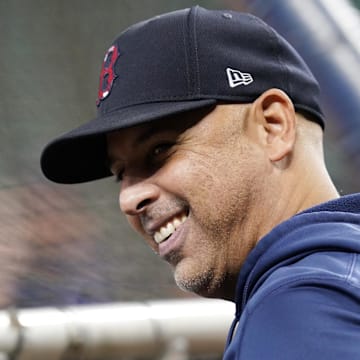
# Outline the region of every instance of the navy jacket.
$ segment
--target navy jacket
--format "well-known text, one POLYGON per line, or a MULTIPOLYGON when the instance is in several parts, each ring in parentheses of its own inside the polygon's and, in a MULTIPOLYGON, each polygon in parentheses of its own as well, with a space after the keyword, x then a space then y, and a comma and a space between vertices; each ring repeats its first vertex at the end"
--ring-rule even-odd
POLYGON ((224 359, 257 360, 360 360, 360 193, 342 197, 315 207, 299 214, 279 225, 263 238, 249 255, 239 274, 236 296, 236 315, 229 334, 224 359))

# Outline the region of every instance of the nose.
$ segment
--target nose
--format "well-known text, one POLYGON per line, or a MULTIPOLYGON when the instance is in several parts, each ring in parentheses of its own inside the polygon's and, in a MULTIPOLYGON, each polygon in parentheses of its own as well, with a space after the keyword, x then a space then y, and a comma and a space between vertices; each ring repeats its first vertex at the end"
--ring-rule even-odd
POLYGON ((144 211, 147 207, 158 199, 160 195, 160 189, 155 185, 151 183, 142 182, 138 182, 138 183, 126 186, 122 186, 120 193, 119 199, 120 207, 121 211, 128 215, 137 215, 144 211))

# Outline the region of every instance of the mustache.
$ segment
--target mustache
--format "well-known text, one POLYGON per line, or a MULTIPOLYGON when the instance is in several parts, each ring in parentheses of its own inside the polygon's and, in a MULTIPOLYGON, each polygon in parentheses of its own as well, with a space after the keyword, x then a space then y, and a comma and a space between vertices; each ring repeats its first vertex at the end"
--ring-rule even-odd
POLYGON ((189 207, 188 203, 182 199, 174 198, 175 199, 165 200, 162 202, 158 202, 155 204, 148 206, 145 211, 139 214, 139 218, 142 226, 146 228, 148 224, 160 219, 168 217, 170 213, 170 215, 174 215, 185 210, 188 211, 189 207))

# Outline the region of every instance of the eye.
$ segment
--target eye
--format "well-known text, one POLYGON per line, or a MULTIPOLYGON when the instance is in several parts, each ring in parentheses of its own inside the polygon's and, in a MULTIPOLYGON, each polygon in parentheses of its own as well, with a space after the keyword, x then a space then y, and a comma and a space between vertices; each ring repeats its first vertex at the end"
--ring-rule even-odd
POLYGON ((157 144, 152 150, 152 156, 156 157, 160 155, 165 153, 173 144, 169 143, 160 143, 162 144, 157 144))
POLYGON ((170 151, 171 147, 175 144, 168 142, 160 142, 162 143, 157 143, 152 147, 149 150, 149 152, 146 160, 148 165, 152 166, 157 168, 162 166, 169 157, 170 155, 170 151))

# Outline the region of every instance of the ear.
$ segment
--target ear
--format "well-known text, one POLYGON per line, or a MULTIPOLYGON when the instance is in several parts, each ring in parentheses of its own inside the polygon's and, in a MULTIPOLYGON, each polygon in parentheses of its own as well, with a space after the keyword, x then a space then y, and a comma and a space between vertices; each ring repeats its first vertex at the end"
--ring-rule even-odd
POLYGON ((295 145, 296 131, 296 116, 293 104, 289 97, 281 90, 277 89, 269 89, 260 96, 252 105, 252 111, 259 130, 260 139, 264 146, 270 160, 274 162, 282 160, 291 153, 295 145))

